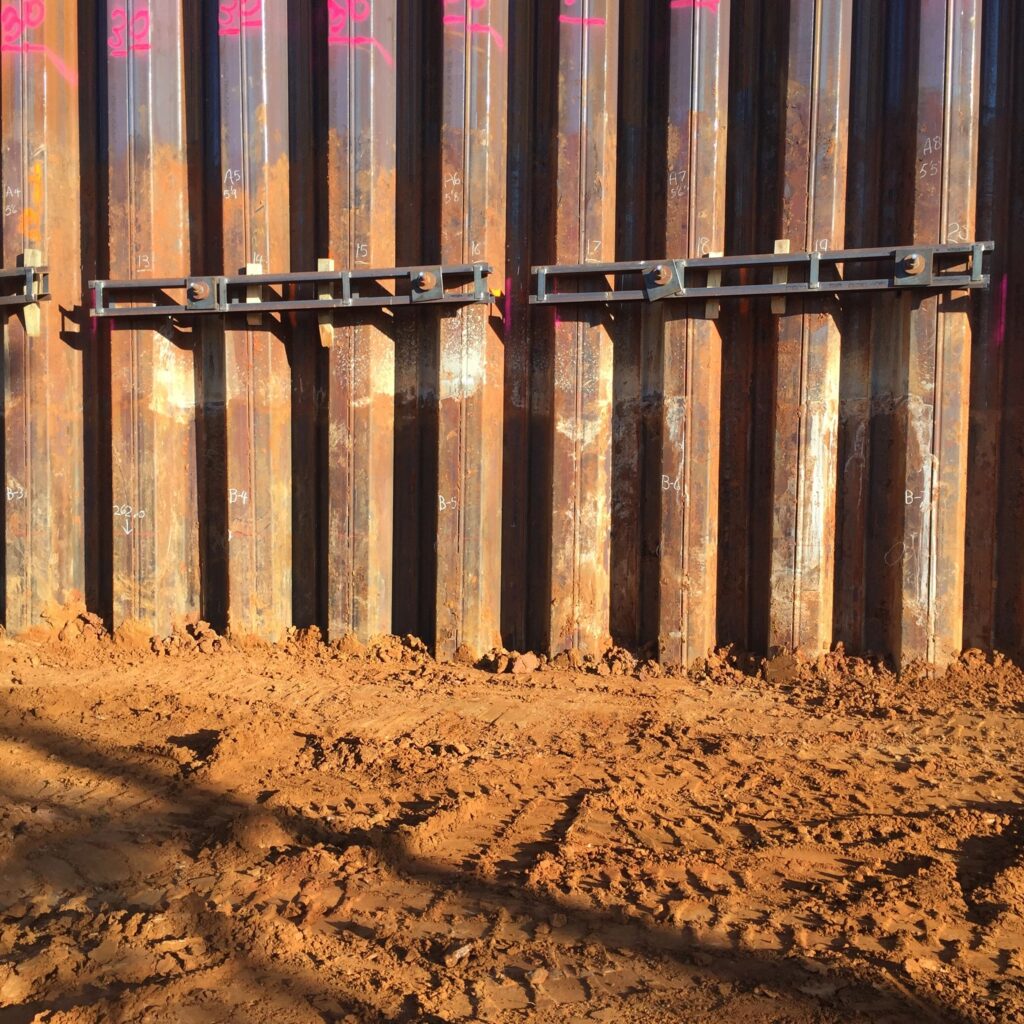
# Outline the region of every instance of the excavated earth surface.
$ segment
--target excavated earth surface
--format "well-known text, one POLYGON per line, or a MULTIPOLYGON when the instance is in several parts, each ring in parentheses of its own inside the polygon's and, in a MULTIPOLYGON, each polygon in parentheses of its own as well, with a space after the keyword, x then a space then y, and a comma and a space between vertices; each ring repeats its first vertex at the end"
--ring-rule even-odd
POLYGON ((836 653, 814 664, 783 656, 765 664, 723 653, 689 675, 667 676, 616 651, 597 663, 567 657, 556 667, 498 653, 481 667, 435 663, 414 640, 328 646, 298 635, 279 647, 221 640, 200 626, 155 644, 128 635, 111 641, 85 616, 0 646, 0 1022, 637 1021, 737 1022, 1024 1021, 1024 726, 1024 677, 1003 659, 968 655, 938 679, 908 672, 902 679, 836 653))

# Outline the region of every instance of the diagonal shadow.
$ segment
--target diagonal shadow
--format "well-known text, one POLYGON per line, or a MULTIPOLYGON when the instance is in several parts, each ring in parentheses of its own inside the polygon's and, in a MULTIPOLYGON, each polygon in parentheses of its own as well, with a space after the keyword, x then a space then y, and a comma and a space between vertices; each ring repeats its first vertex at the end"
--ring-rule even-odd
MULTIPOLYGON (((526 900, 530 916, 538 924, 559 913, 568 914, 588 932, 588 942, 601 942, 607 947, 664 956, 688 966, 698 959, 704 972, 744 988, 769 983, 776 989, 785 985, 788 999, 820 1014, 822 1003, 799 992, 799 986, 821 985, 821 967, 799 957, 744 950, 738 955, 705 945, 676 929, 651 920, 624 920, 620 913, 579 906, 570 899, 532 891, 525 896, 521 885, 490 881, 410 849, 400 826, 420 820, 423 811, 411 809, 385 825, 364 829, 334 829, 320 819, 278 806, 271 813, 299 849, 319 842, 341 851, 353 846, 374 850, 386 866, 399 877, 430 888, 464 893, 492 912, 514 907, 521 914, 526 900)), ((68 765, 120 779, 169 804, 176 831, 186 830, 198 840, 213 822, 264 817, 268 809, 216 786, 166 774, 129 759, 113 756, 84 740, 35 721, 25 721, 17 709, 0 702, 0 738, 28 743, 41 752, 63 759, 68 765)), ((312 1006, 325 995, 325 984, 316 971, 283 969, 253 947, 250 937, 225 917, 211 913, 201 918, 206 945, 261 987, 280 986, 312 1006)), ((850 969, 838 969, 832 975, 847 992, 871 1006, 871 1019, 930 1021, 968 1024, 970 1020, 901 986, 896 979, 868 981, 850 969)), ((68 986, 53 998, 0 1010, 0 1024, 33 1020, 37 1014, 121 995, 159 979, 99 992, 88 986, 77 989, 68 986)), ((391 1017, 358 996, 333 990, 330 995, 339 1005, 340 1015, 324 1015, 325 1020, 343 1019, 346 1013, 364 1022, 428 1020, 413 998, 391 1017)), ((9 870, 12 864, 38 862, 39 851, 56 842, 54 835, 16 840, 13 855, 0 870, 9 870)), ((87 843, 94 828, 89 822, 56 838, 65 846, 87 843)), ((122 829, 154 830, 151 811, 118 822, 122 829)), ((130 910, 134 905, 125 894, 104 893, 103 904, 130 910)))

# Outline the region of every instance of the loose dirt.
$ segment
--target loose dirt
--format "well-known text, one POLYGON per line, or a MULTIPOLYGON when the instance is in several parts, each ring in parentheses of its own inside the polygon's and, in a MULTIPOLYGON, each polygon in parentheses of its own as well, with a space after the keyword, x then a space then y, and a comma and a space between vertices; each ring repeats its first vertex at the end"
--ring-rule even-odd
POLYGON ((938 679, 911 672, 900 679, 837 653, 815 663, 784 656, 765 664, 724 653, 687 676, 669 676, 618 651, 597 662, 566 656, 558 665, 497 651, 480 667, 435 663, 415 640, 327 646, 308 635, 278 647, 223 641, 199 625, 157 644, 130 635, 111 641, 88 616, 76 616, 39 635, 0 646, 0 1022, 615 1021, 749 1022, 1024 1021, 1023 677, 1002 659, 968 655, 938 679))

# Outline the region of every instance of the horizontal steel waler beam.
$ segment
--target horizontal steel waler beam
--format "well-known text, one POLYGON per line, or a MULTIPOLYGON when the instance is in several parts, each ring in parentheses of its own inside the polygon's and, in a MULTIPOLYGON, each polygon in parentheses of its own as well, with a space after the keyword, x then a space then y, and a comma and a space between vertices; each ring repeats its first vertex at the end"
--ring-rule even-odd
POLYGON ((49 297, 49 274, 47 266, 26 266, 0 270, 0 306, 22 306, 34 304, 49 297))
POLYGON ((258 273, 233 275, 91 281, 93 317, 144 317, 204 314, 257 314, 297 311, 324 311, 365 307, 391 307, 425 304, 467 304, 492 302, 485 280, 492 269, 488 263, 478 262, 471 264, 269 274, 258 273), (305 296, 284 297, 289 290, 310 292, 305 296), (168 292, 182 291, 184 301, 176 301, 168 292), (388 289, 386 282, 393 282, 393 290, 388 289))
POLYGON ((762 295, 781 296, 913 288, 930 289, 985 288, 990 278, 983 271, 984 254, 994 251, 993 241, 961 244, 837 250, 743 256, 711 256, 689 259, 534 266, 535 290, 529 303, 543 305, 673 299, 701 300, 762 295), (841 276, 853 264, 883 264, 885 276, 857 278, 841 276), (573 291, 552 291, 552 283, 581 278, 586 287, 573 291), (772 282, 759 283, 749 279, 765 269, 772 271, 772 282), (721 282, 725 273, 750 272, 734 284, 721 282), (595 277, 605 277, 609 288, 593 288, 595 277), (790 280, 792 272, 800 275, 799 280, 790 280))

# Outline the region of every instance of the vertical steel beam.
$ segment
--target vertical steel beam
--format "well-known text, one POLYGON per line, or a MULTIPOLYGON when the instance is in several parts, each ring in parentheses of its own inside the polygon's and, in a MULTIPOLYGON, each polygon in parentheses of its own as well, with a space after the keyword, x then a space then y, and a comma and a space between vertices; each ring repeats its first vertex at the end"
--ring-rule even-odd
MULTIPOLYGON (((500 643, 501 497, 502 474, 503 356, 500 323, 488 307, 475 305, 441 317, 438 364, 438 470, 435 621, 433 643, 437 657, 449 657, 462 644, 478 653, 500 643)), ((442 263, 491 262, 495 281, 504 282, 508 0, 449 0, 443 5, 440 258, 442 263)))
MULTIPOLYGON (((718 310, 651 309, 649 326, 660 334, 660 462, 657 487, 661 505, 658 640, 659 656, 664 663, 685 665, 709 652, 716 639, 716 616, 721 370, 721 338, 717 321, 702 316, 718 310)), ((667 147, 660 202, 664 204, 664 219, 658 237, 651 239, 656 251, 672 257, 696 257, 724 249, 726 137, 730 2, 716 6, 673 4, 668 32, 668 66, 667 147)))
MULTIPOLYGON (((837 552, 834 621, 835 640, 843 643, 849 651, 864 652, 866 640, 865 622, 867 583, 870 570, 867 556, 872 508, 870 504, 872 400, 872 320, 880 304, 878 294, 844 296, 840 384, 836 530, 837 552)), ((879 234, 881 193, 880 170, 885 148, 885 123, 882 104, 884 77, 878 70, 885 67, 885 21, 884 0, 869 0, 853 7, 852 45, 846 245, 853 248, 876 246, 898 236, 890 233, 886 239, 879 234)))
MULTIPOLYGON (((612 343, 603 309, 549 313, 551 346, 548 392, 543 417, 551 465, 541 483, 548 492, 539 496, 550 517, 550 535, 542 541, 550 546, 543 584, 542 643, 551 654, 574 647, 588 653, 599 653, 609 644, 609 571, 612 440, 612 343)), ((618 4, 611 0, 561 0, 557 22, 556 161, 553 262, 602 262, 613 258, 615 219, 615 149, 617 94, 618 4)))
MULTIPOLYGON (((272 317, 256 318, 254 322, 230 321, 224 331, 225 361, 228 560, 228 623, 233 632, 278 639, 291 623, 292 543, 290 405, 290 371, 281 323, 272 317)), ((290 263, 289 220, 288 6, 280 0, 225 0, 218 9, 223 265, 227 272, 249 271, 288 272, 290 263)))
POLYGON ((997 572, 996 639, 1001 648, 1024 660, 1024 545, 1020 542, 1024 527, 1024 388, 1024 331, 1020 326, 1024 312, 1024 248, 1015 227, 1024 221, 1024 75, 1024 13, 1017 4, 1010 3, 1015 14, 1012 39, 1012 69, 1015 103, 1008 108, 1012 115, 1009 121, 1013 175, 1007 186, 1011 199, 1008 218, 1000 227, 1010 242, 1005 298, 1002 309, 1006 316, 994 338, 1003 348, 1004 368, 1002 394, 1003 425, 999 469, 998 519, 999 543, 997 572))
MULTIPOLYGON (((905 333, 902 347, 904 391, 897 418, 905 459, 895 503, 899 533, 896 538, 899 590, 892 627, 892 653, 900 665, 919 659, 939 666, 948 662, 962 647, 968 410, 971 337, 966 297, 960 293, 920 298, 908 294, 903 300, 905 333)), ((920 10, 913 203, 913 242, 929 243, 970 240, 974 236, 981 27, 981 0, 921 0, 920 10)))
MULTIPOLYGON (((648 548, 657 548, 659 542, 643 532, 645 513, 651 506, 649 485, 659 466, 653 450, 659 432, 653 422, 656 403, 649 367, 650 355, 644 348, 645 309, 629 304, 613 309, 611 534, 609 631, 613 642, 634 650, 646 644, 655 632, 651 622, 658 563, 650 557, 648 548)), ((663 136, 652 131, 653 119, 650 72, 659 59, 652 55, 652 19, 666 29, 668 11, 635 4, 620 24, 619 58, 622 68, 636 69, 621 76, 617 112, 616 166, 617 186, 615 253, 622 260, 645 259, 650 253, 647 222, 650 205, 650 149, 659 145, 663 136)), ((661 497, 654 492, 655 509, 661 497)))
MULTIPOLYGON (((769 647, 827 649, 831 644, 833 594, 840 337, 835 318, 836 308, 808 301, 788 305, 778 323, 774 433, 769 631, 769 647)), ((789 9, 789 69, 786 79, 784 188, 778 236, 794 250, 840 248, 844 237, 850 42, 852 6, 850 0, 794 0, 789 9)))
MULTIPOLYGON (((113 626, 133 620, 153 632, 167 632, 174 621, 199 612, 199 527, 197 502, 196 377, 192 335, 179 333, 169 319, 155 327, 134 328, 129 321, 111 325, 112 492, 113 508, 113 626)), ((184 83, 184 31, 181 2, 154 4, 142 0, 107 0, 105 7, 107 89, 108 243, 110 276, 121 279, 185 275, 191 272, 184 83)))
MULTIPOLYGON (((974 297, 974 343, 972 347, 967 513, 965 563, 964 646, 992 649, 998 645, 1000 550, 1004 544, 999 528, 1000 472, 1000 451, 1003 432, 1003 410, 1010 275, 1018 245, 1012 225, 1011 201, 1014 185, 1012 114, 1020 97, 1014 83, 1016 22, 1020 19, 1019 5, 1010 0, 988 0, 984 14, 980 85, 977 237, 995 240, 990 289, 974 297)), ((1009 539, 1019 546, 1019 535, 1009 539)))
MULTIPOLYGON (((381 313, 358 319, 347 313, 321 326, 321 344, 330 345, 328 391, 328 506, 327 627, 332 638, 352 632, 362 638, 391 631, 393 542, 395 350, 388 317, 381 313)), ((329 256, 338 267, 389 267, 395 263, 396 163, 396 0, 374 0, 366 3, 328 0, 327 194, 329 256)))
POLYGON ((3 260, 6 268, 33 262, 49 264, 52 300, 7 316, 4 325, 3 376, 4 471, 5 487, 3 622, 10 633, 32 626, 48 603, 61 604, 84 591, 83 388, 81 342, 73 336, 79 330, 63 313, 81 305, 81 246, 80 241, 78 47, 77 4, 69 0, 7 0, 0 8, 0 48, 2 111, 3 260))
POLYGON ((502 532, 502 632, 505 644, 519 650, 527 644, 526 623, 528 565, 529 465, 529 390, 531 321, 528 301, 530 290, 532 204, 536 156, 532 144, 538 121, 532 114, 533 96, 537 81, 533 42, 534 0, 518 0, 509 9, 508 191, 507 196, 506 279, 501 283, 504 344, 505 399, 503 423, 504 444, 502 532))
MULTIPOLYGON (((721 306, 722 334, 728 341, 723 350, 719 509, 718 640, 723 643, 739 643, 752 650, 764 649, 767 641, 771 515, 763 510, 770 508, 772 450, 771 419, 775 331, 776 325, 765 299, 742 299, 721 306)), ((777 235, 781 169, 783 90, 781 86, 787 51, 788 5, 763 3, 759 0, 731 0, 729 138, 727 161, 727 250, 736 254, 768 251, 777 235)))

